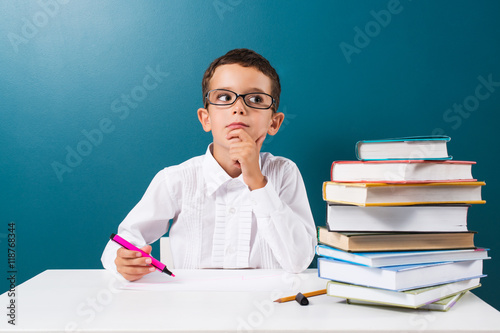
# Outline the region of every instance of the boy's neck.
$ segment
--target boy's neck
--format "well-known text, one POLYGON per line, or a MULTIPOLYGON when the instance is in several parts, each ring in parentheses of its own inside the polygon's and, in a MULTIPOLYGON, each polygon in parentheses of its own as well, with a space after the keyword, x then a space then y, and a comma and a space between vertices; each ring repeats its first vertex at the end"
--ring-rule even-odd
POLYGON ((212 144, 212 154, 214 158, 218 163, 230 177, 235 178, 241 175, 242 171, 241 168, 237 167, 234 162, 229 156, 229 151, 215 144, 212 144))

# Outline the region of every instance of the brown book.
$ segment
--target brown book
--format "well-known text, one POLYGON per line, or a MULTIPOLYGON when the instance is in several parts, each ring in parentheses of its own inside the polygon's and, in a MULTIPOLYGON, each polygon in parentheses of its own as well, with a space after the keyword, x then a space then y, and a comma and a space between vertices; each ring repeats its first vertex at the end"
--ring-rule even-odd
POLYGON ((353 252, 401 251, 424 250, 434 250, 453 249, 474 248, 474 236, 476 232, 471 231, 465 232, 437 233, 388 233, 366 232, 336 232, 330 231, 325 227, 318 227, 318 241, 323 244, 346 251, 353 252))

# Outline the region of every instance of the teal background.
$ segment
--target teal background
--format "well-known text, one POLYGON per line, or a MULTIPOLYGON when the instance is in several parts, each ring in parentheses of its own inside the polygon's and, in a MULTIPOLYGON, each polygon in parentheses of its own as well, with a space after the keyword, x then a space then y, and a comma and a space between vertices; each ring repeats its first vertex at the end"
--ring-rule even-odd
MULTIPOLYGON (((280 110, 287 115, 279 134, 264 143, 263 150, 292 159, 297 163, 303 175, 316 224, 324 226, 325 206, 321 196, 321 183, 328 179, 332 160, 355 160, 354 147, 357 140, 416 135, 443 134, 451 136, 449 150, 455 159, 478 161, 473 168, 474 177, 486 181, 483 196, 489 203, 470 208, 469 229, 477 231, 476 245, 490 248, 493 259, 485 261, 483 287, 473 292, 500 310, 498 236, 500 229, 497 212, 499 192, 497 133, 500 109, 500 2, 494 1, 299 1, 252 1, 232 0, 198 1, 0 1, 0 230, 2 275, 7 273, 7 232, 9 222, 16 223, 17 277, 20 283, 47 269, 101 268, 100 256, 109 236, 141 197, 156 171, 204 153, 212 136, 202 131, 195 112, 201 105, 201 77, 212 60, 233 48, 250 47, 268 58, 280 75, 282 86, 280 110), (87 155, 78 160, 73 157, 71 170, 57 177, 53 163, 66 164, 67 151, 79 148, 87 155), (140 90, 149 68, 166 73, 152 90, 140 90), (481 100, 473 100, 480 77, 496 82, 490 91, 480 87, 480 93, 489 95, 481 100), (104 122, 107 132, 91 146, 83 132, 94 133, 104 122), (375 22, 375 16, 389 6, 396 11, 383 25, 375 22), (342 51, 341 42, 355 46, 357 40, 359 48, 347 58, 342 51), (139 101, 127 106, 119 98, 133 93, 139 101), (468 103, 471 111, 455 112, 452 105, 468 103), (358 31, 366 28, 371 36, 355 40, 358 31)), ((7 278, 0 278, 1 292, 8 290, 7 278)))

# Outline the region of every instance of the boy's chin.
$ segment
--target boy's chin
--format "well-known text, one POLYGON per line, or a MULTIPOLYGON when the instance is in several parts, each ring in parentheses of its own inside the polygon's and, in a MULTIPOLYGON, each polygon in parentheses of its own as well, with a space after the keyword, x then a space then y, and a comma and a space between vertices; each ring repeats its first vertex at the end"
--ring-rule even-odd
POLYGON ((221 142, 214 140, 211 145, 212 145, 213 148, 211 149, 215 149, 221 151, 229 151, 231 143, 227 141, 221 142))

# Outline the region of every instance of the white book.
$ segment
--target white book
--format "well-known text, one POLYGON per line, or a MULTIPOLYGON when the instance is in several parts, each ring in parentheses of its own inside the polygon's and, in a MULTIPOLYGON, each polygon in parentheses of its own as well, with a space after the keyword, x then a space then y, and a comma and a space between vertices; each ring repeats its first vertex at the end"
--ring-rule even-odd
POLYGON ((447 142, 451 139, 446 136, 418 136, 414 137, 406 137, 377 140, 361 140, 356 143, 355 151, 358 159, 363 160, 407 159, 418 160, 441 159, 452 159, 447 150, 447 142))
POLYGON ((486 184, 483 182, 456 182, 434 183, 391 184, 381 183, 340 183, 328 181, 323 183, 323 200, 334 203, 351 204, 362 206, 385 206, 404 205, 427 204, 456 204, 460 203, 464 204, 485 203, 481 198, 481 187, 486 184))
POLYGON ((345 251, 325 245, 320 244, 316 246, 316 253, 320 256, 328 257, 334 259, 371 267, 380 267, 430 263, 450 261, 460 261, 486 259, 491 259, 488 255, 488 249, 481 248, 475 249, 442 250, 420 251, 402 251, 380 252, 349 252, 345 251))
MULTIPOLYGON (((456 304, 461 297, 465 295, 468 292, 466 291, 447 297, 432 303, 426 304, 418 308, 418 310, 422 310, 441 311, 446 312, 456 304)), ((345 299, 348 304, 362 305, 373 306, 385 306, 394 307, 394 306, 401 307, 396 305, 386 305, 374 302, 352 299, 345 299)))
POLYGON ((382 289, 366 287, 362 286, 331 281, 327 282, 327 295, 336 297, 345 298, 350 300, 363 301, 403 307, 418 308, 428 304, 436 302, 444 298, 454 295, 476 288, 480 286, 480 278, 457 281, 452 283, 437 285, 430 287, 421 288, 404 291, 394 291, 382 289))
POLYGON ((366 207, 351 205, 330 204, 327 205, 326 223, 329 231, 348 231, 352 232, 361 231, 388 232, 456 232, 467 231, 467 216, 469 205, 423 205, 401 206, 376 206, 366 207))
POLYGON ((482 273, 482 260, 476 260, 453 262, 431 263, 427 264, 407 265, 384 267, 369 267, 336 260, 323 257, 318 258, 318 276, 325 279, 371 287, 399 291, 420 288, 434 285, 448 283, 460 280, 471 279, 484 276, 482 273))
POLYGON ((457 181, 473 181, 471 169, 476 162, 468 161, 453 161, 449 160, 441 161, 417 160, 389 160, 387 161, 336 161, 332 163, 331 170, 331 180, 337 182, 396 182, 434 182, 457 181))

